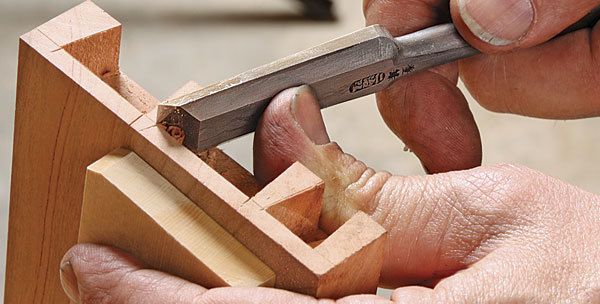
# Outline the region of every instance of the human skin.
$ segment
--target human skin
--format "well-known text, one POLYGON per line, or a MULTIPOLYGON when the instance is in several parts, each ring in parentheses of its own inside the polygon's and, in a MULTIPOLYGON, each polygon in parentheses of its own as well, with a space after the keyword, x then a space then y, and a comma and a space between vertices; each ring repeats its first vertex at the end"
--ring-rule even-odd
MULTIPOLYGON (((386 172, 376 172, 343 151, 328 136, 316 101, 307 87, 289 89, 278 95, 265 111, 254 138, 255 174, 261 183, 267 183, 296 161, 300 161, 327 182, 321 228, 334 231, 357 210, 363 210, 390 232, 381 280, 384 285, 396 288, 390 301, 370 295, 352 296, 336 301, 342 303, 501 303, 520 302, 543 303, 599 303, 600 297, 600 197, 528 168, 510 165, 479 166, 481 159, 479 134, 462 93, 456 87, 459 71, 464 82, 480 103, 491 110, 548 118, 578 118, 598 115, 600 49, 597 28, 570 34, 543 46, 534 47, 581 17, 579 11, 599 5, 600 1, 533 1, 534 15, 520 14, 535 22, 528 27, 517 21, 524 34, 517 29, 502 31, 489 30, 478 36, 462 20, 458 2, 451 2, 431 0, 364 1, 367 23, 381 23, 397 35, 449 20, 450 14, 464 37, 476 47, 490 54, 431 70, 401 80, 378 96, 379 109, 388 126, 417 154, 428 172, 437 174, 422 176, 393 176, 386 172), (490 39, 490 32, 501 38, 490 39)), ((209 290, 171 275, 148 269, 133 257, 112 248, 83 243, 74 247, 66 254, 61 265, 61 277, 66 293, 77 303, 288 303, 333 302, 268 288, 218 288, 209 290)))

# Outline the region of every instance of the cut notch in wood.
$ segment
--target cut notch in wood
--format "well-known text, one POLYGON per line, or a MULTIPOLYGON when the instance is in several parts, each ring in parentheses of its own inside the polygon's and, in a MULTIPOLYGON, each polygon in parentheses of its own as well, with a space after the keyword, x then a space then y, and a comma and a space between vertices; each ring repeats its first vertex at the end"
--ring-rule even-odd
MULTIPOLYGON (((321 180, 301 164, 295 164, 260 191, 251 194, 244 190, 244 184, 257 184, 253 176, 219 149, 211 149, 199 156, 218 173, 226 172, 225 178, 251 198, 237 209, 244 220, 239 221, 236 217, 228 217, 226 222, 222 223, 229 231, 275 271, 277 275, 276 287, 320 297, 336 298, 355 293, 373 293, 376 288, 383 259, 383 252, 381 248, 385 245, 386 231, 362 212, 358 212, 345 224, 329 236, 319 229, 312 230, 317 225, 316 221, 309 221, 311 229, 299 229, 295 231, 288 229, 291 223, 289 214, 281 213, 271 213, 262 206, 280 208, 288 203, 292 210, 301 206, 318 206, 313 210, 300 208, 303 212, 312 211, 320 214, 322 203, 321 180), (338 241, 344 242, 345 250, 336 249, 338 241), (356 222, 361 222, 361 231, 353 231, 356 222), (261 206, 252 198, 256 198, 260 201, 262 196, 261 206), (295 200, 303 197, 310 200, 295 200)), ((189 82, 173 96, 198 89, 200 85, 189 82)))
POLYGON ((253 197, 252 200, 259 206, 281 222, 296 235, 306 241, 315 235, 315 231, 319 230, 318 225, 322 207, 322 203, 324 188, 324 182, 317 176, 298 162, 295 163, 253 197))
POLYGON ((382 252, 366 250, 386 241, 380 226, 371 220, 366 228, 377 233, 373 239, 359 238, 353 245, 363 249, 348 257, 340 257, 343 263, 335 265, 296 236, 266 211, 259 208, 243 209, 252 195, 247 195, 215 170, 220 164, 210 166, 175 141, 155 123, 156 111, 151 109, 148 114, 131 104, 130 100, 137 99, 148 105, 155 102, 148 96, 127 88, 123 90, 108 85, 100 67, 118 57, 118 40, 112 31, 99 31, 98 28, 109 29, 120 26, 115 20, 103 24, 107 14, 90 2, 85 2, 82 8, 77 7, 49 23, 22 36, 19 49, 19 65, 12 178, 5 297, 5 303, 63 303, 68 300, 61 289, 59 278, 52 269, 58 269, 62 256, 77 240, 86 167, 118 147, 132 150, 181 192, 277 273, 276 287, 320 297, 337 297, 357 293, 373 292, 377 285, 378 265, 382 252), (73 37, 72 46, 81 50, 66 50, 56 43, 62 37, 73 37), (106 45, 101 51, 93 48, 85 50, 93 42, 106 45), (355 285, 355 277, 370 278, 355 285), (102 23, 97 26, 86 24, 95 21, 102 23), (31 149, 31 142, 36 142, 36 149, 31 149), (70 36, 70 29, 75 33, 86 33, 70 36))

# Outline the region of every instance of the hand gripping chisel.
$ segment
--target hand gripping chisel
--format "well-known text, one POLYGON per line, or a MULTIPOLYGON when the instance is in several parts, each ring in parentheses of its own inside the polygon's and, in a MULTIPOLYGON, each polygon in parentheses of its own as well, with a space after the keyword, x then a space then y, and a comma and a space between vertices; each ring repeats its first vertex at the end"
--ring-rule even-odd
MULTIPOLYGON (((350 100, 377 92, 387 87, 398 78, 433 67, 469 57, 480 53, 466 42, 458 33, 453 24, 442 24, 400 37, 393 37, 382 26, 373 25, 323 44, 246 72, 232 78, 210 86, 179 98, 167 101, 159 105, 157 121, 169 126, 180 127, 184 134, 184 145, 194 152, 198 152, 243 135, 255 131, 259 118, 271 99, 278 93, 287 88, 306 84, 310 86, 319 100, 322 109, 350 100)), ((567 31, 574 31, 596 21, 600 9, 596 9, 567 31)))

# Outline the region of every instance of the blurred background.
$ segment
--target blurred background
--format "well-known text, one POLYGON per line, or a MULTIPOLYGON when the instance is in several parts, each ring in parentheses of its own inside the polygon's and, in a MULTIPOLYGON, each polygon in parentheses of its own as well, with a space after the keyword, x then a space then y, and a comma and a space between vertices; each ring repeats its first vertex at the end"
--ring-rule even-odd
MULTIPOLYGON (((210 84, 360 28, 365 24, 362 15, 362 0, 334 0, 331 12, 336 16, 335 20, 320 0, 303 2, 296 0, 195 0, 148 1, 144 0, 99 0, 94 1, 123 24, 121 63, 122 70, 159 99, 164 99, 190 79, 204 85, 210 84)), ((592 192, 600 193, 600 118, 572 121, 548 121, 487 112, 469 97, 471 108, 479 125, 483 139, 484 164, 505 163, 522 164, 560 178, 592 192)), ((0 0, 0 156, 0 278, 4 278, 6 238, 17 66, 18 37, 82 1, 80 0, 0 0)), ((423 174, 419 162, 385 126, 377 112, 374 97, 370 96, 325 110, 323 115, 331 137, 347 151, 376 169, 403 175, 423 174)), ((252 166, 251 135, 223 145, 228 153, 250 170, 252 166)))

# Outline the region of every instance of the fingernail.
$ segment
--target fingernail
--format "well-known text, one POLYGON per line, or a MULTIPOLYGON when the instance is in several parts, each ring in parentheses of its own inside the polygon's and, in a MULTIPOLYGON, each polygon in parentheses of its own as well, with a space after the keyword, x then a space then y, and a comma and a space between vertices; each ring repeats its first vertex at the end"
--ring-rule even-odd
POLYGON ((304 85, 296 89, 291 105, 291 110, 294 118, 312 142, 318 145, 326 144, 330 142, 324 123, 319 104, 310 87, 306 85, 304 85))
POLYGON ((490 44, 498 46, 508 45, 518 41, 526 35, 533 22, 534 16, 534 11, 533 6, 530 0, 458 0, 460 15, 473 34, 482 40, 490 44))
POLYGON ((79 303, 79 292, 77 280, 73 269, 70 261, 66 261, 61 264, 60 269, 60 280, 64 291, 71 301, 76 302, 74 303, 79 303))

